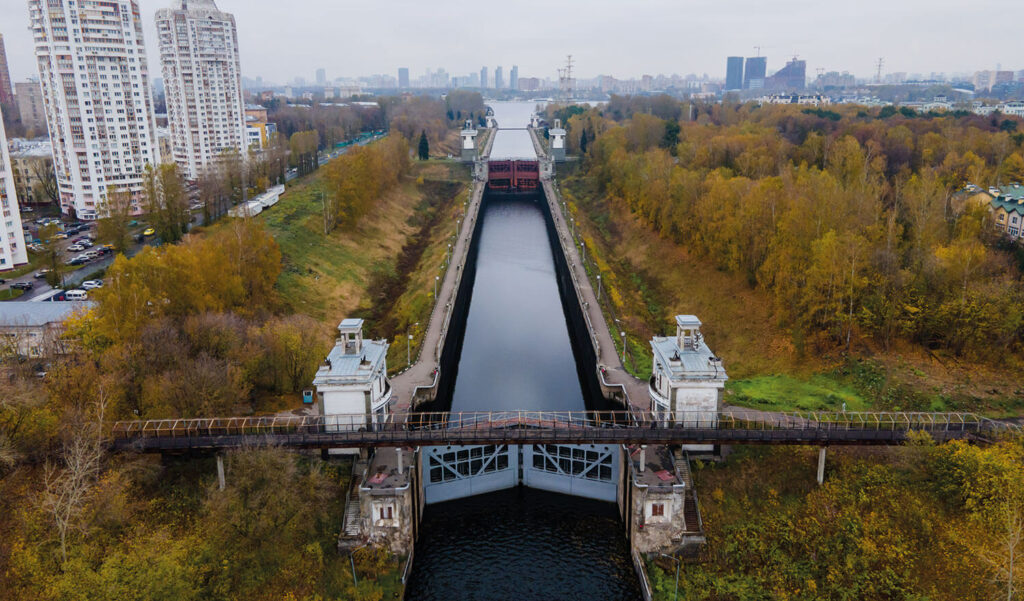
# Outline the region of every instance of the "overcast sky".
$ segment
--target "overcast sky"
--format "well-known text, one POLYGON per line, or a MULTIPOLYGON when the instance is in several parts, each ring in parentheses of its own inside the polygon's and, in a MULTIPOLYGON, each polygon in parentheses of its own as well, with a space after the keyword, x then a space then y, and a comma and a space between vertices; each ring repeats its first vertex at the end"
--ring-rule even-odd
MULTIPOLYGON (((723 76, 728 55, 754 56, 756 44, 768 58, 769 73, 780 68, 795 54, 806 60, 808 76, 813 77, 817 69, 849 71, 863 78, 874 74, 877 58, 885 57, 885 72, 971 72, 982 69, 1024 69, 1024 50, 1019 37, 1024 5, 1018 0, 592 0, 216 0, 221 9, 234 13, 238 23, 243 74, 283 83, 299 75, 313 81, 315 68, 325 67, 329 78, 396 72, 398 67, 408 66, 413 78, 439 66, 458 76, 481 68, 519 64, 521 77, 555 77, 567 54, 574 54, 579 78, 607 74, 626 79, 646 74, 696 73, 723 76)), ((20 81, 35 73, 25 0, 0 0, 0 33, 4 34, 12 78, 20 81)), ((171 0, 140 0, 144 19, 147 51, 157 76, 153 11, 170 4, 171 0)))

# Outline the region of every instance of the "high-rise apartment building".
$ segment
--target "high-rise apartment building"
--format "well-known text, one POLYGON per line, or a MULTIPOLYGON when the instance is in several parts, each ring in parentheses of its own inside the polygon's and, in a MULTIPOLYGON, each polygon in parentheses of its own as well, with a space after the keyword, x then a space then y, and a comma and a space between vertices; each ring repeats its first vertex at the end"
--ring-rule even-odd
POLYGON ((772 90, 788 92, 802 90, 806 88, 806 61, 795 59, 788 62, 785 67, 766 79, 765 87, 772 90))
POLYGON ((48 125, 53 147, 54 161, 62 210, 88 220, 102 217, 109 188, 129 192, 134 212, 141 212, 143 197, 143 175, 147 165, 156 165, 159 160, 152 99, 139 5, 135 0, 28 0, 31 27, 48 125))
POLYGON ((157 10, 156 17, 168 118, 172 136, 171 143, 175 161, 188 179, 197 179, 203 169, 223 156, 225 150, 243 150, 248 149, 236 27, 233 15, 220 11, 213 0, 173 0, 171 8, 157 10))
POLYGON ((33 136, 43 136, 47 134, 47 120, 41 87, 38 81, 15 83, 15 97, 22 124, 26 129, 31 131, 33 136))
POLYGON ((3 34, 0 32, 0 106, 6 111, 10 111, 10 113, 6 113, 9 119, 15 110, 15 102, 11 79, 9 73, 3 34))
POLYGON ((739 90, 743 89, 743 69, 744 61, 743 57, 728 57, 727 61, 726 90, 739 90))
POLYGON ((746 59, 743 84, 743 89, 759 89, 764 88, 767 69, 767 57, 750 57, 746 59))
POLYGON ((513 65, 513 66, 510 72, 509 87, 514 90, 518 90, 519 78, 519 71, 517 65, 513 65))
POLYGON ((398 68, 398 87, 401 89, 407 89, 410 87, 409 72, 409 68, 398 68))
POLYGON ((3 109, 0 107, 0 271, 10 270, 17 266, 28 262, 26 246, 20 215, 15 183, 8 148, 5 129, 3 123, 3 109))
POLYGON ((503 70, 501 66, 497 66, 495 70, 494 77, 494 85, 495 89, 500 89, 504 88, 504 81, 503 70))
POLYGON ((316 81, 317 85, 322 86, 326 85, 327 82, 326 71, 323 67, 316 70, 316 81))
POLYGON ((480 69, 480 87, 485 89, 489 87, 488 68, 485 66, 480 69))

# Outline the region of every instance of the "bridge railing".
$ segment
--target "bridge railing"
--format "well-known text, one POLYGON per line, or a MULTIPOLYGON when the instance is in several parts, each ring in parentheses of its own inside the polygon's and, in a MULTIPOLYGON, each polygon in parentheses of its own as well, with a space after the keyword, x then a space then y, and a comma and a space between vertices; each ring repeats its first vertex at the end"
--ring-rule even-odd
POLYGON ((662 412, 626 411, 539 411, 431 412, 382 414, 335 414, 324 416, 284 416, 150 420, 116 422, 111 430, 114 440, 132 440, 150 438, 363 432, 380 432, 384 438, 387 432, 418 430, 435 431, 491 431, 516 428, 572 430, 579 431, 597 428, 672 430, 900 431, 975 433, 992 439, 1021 435, 1021 426, 966 413, 877 412, 769 412, 731 408, 725 411, 662 412))

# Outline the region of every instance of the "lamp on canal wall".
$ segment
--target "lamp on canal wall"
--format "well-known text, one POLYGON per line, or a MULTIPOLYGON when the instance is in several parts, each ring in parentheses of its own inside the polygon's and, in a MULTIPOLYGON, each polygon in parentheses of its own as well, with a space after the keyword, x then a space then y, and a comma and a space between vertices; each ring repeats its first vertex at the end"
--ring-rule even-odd
POLYGON ((436 304, 437 294, 437 288, 440 277, 439 276, 435 276, 434 293, 435 302, 436 304))

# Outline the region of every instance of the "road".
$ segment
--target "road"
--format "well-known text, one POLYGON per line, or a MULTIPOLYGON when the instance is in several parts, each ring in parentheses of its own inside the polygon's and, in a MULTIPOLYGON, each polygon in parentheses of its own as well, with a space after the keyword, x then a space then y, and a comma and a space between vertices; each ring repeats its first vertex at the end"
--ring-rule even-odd
MULTIPOLYGON (((35 271, 25 275, 14 278, 4 278, 0 272, 0 279, 4 279, 3 288, 7 288, 12 284, 22 282, 30 282, 34 283, 34 288, 16 299, 22 301, 48 298, 54 290, 45 280, 33 278, 35 271)), ((76 286, 109 267, 113 262, 115 255, 109 255, 65 274, 65 286, 76 286)), ((319 160, 320 167, 348 151, 351 145, 322 155, 319 160)), ((63 259, 70 258, 74 253, 68 254, 65 249, 72 244, 71 239, 57 243, 63 259)), ((129 249, 127 254, 131 258, 149 243, 136 244, 129 249)), ((364 146, 384 136, 377 135, 355 143, 360 146, 364 146)), ((290 182, 298 178, 297 173, 290 170, 286 174, 286 181, 290 182)), ((72 239, 95 233, 95 227, 88 231, 72 236, 72 239)), ((202 225, 202 216, 198 213, 195 225, 202 225)), ((24 214, 23 219, 29 219, 32 215, 24 214)))

